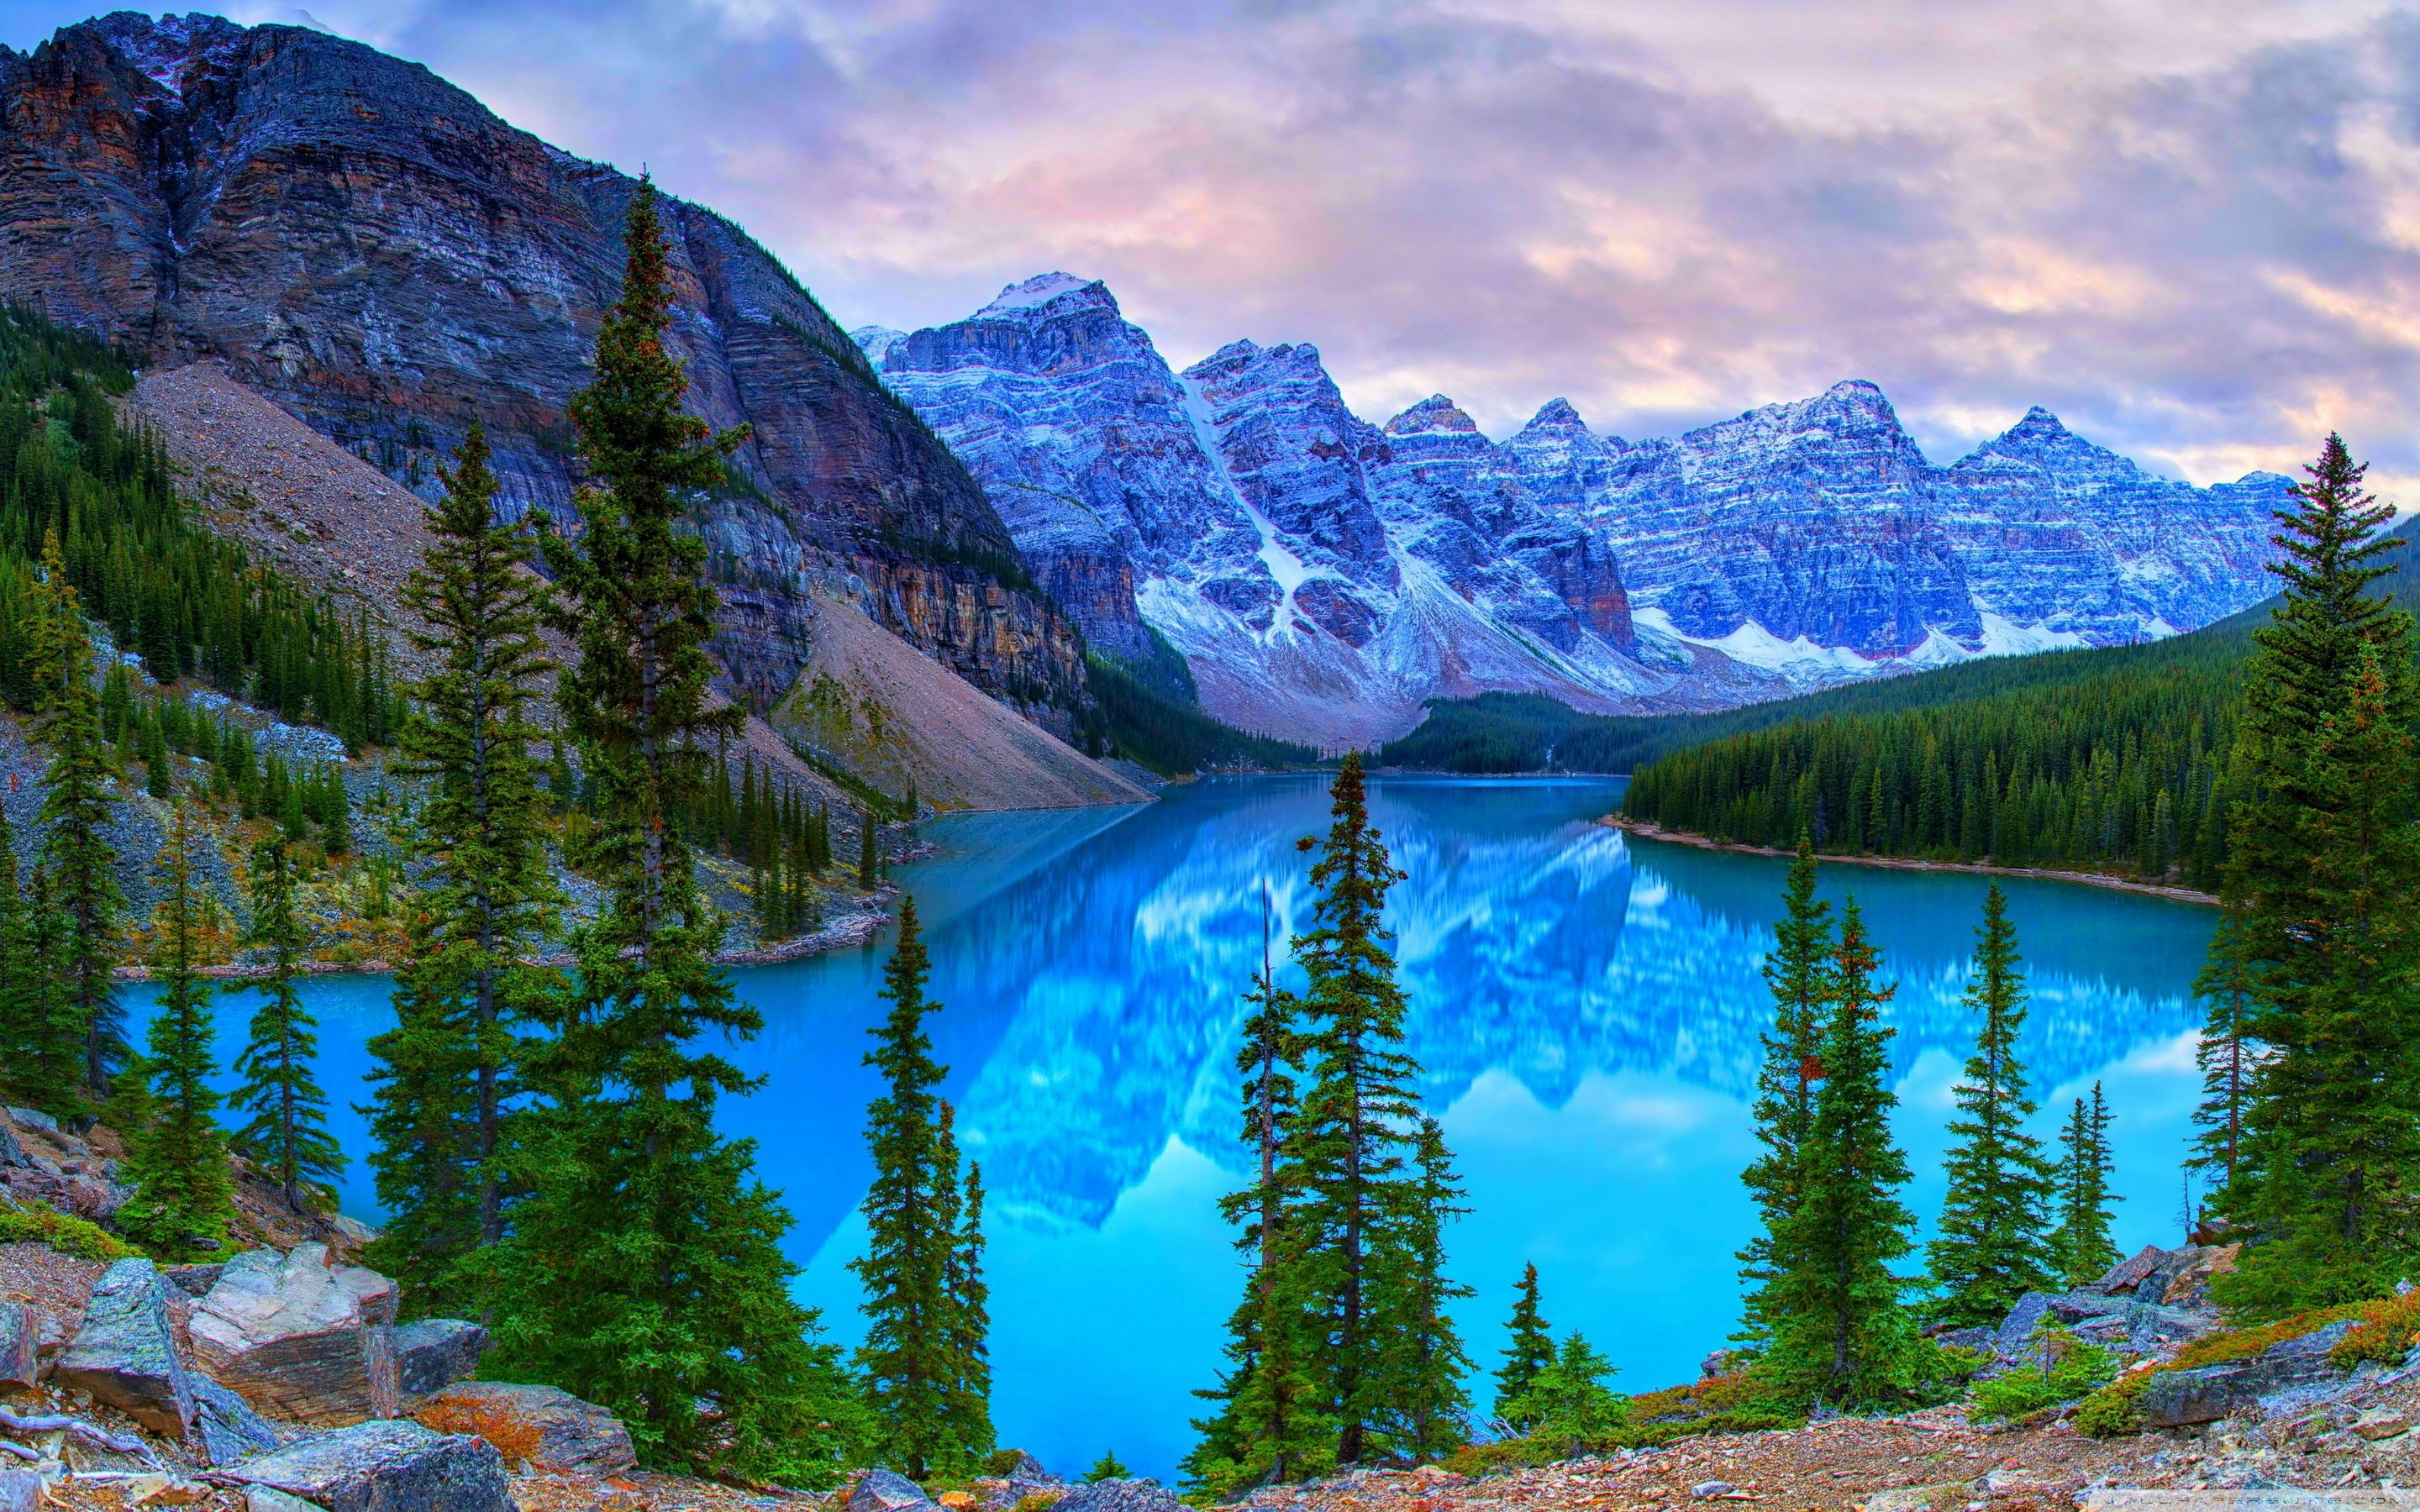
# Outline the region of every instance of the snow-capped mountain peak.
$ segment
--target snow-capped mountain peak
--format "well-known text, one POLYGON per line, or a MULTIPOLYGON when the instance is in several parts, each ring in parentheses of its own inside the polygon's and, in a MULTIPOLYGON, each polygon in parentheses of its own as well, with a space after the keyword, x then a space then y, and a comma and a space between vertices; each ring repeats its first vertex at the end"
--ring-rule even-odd
POLYGON ((1635 443, 1593 434, 1568 400, 1551 399, 1508 441, 1493 442, 1460 406, 1437 393, 1374 427, 1352 412, 1312 345, 1232 342, 1176 375, 1100 283, 1056 271, 1014 285, 964 322, 907 333, 868 327, 856 337, 886 379, 968 462, 1045 582, 1100 650, 1143 661, 1174 648, 1212 712, 1241 726, 1317 741, 1373 741, 1417 723, 1424 699, 1497 689, 1542 691, 1586 709, 1630 711, 1717 707, 1972 656, 2142 639, 2211 622, 2264 594, 2268 513, 2286 485, 2264 474, 2207 490, 2156 476, 2081 438, 2040 407, 1950 468, 1928 461, 1877 384, 1857 378, 1677 436, 1635 443))

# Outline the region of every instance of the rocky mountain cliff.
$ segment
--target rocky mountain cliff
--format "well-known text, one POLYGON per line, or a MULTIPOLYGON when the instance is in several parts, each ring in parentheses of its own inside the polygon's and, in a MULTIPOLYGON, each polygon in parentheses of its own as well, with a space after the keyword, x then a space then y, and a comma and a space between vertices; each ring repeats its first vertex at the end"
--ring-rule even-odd
POLYGON ((2157 476, 2072 434, 2041 409, 1949 468, 1927 460, 1875 385, 1855 381, 1673 438, 1635 443, 1596 434, 1560 399, 1500 444, 1439 394, 1374 427, 1350 411, 1313 347, 1234 342, 1177 375, 1101 284, 1052 272, 1014 286, 965 321, 910 333, 868 327, 854 333, 879 372, 965 458, 1035 567, 1099 646, 1140 661, 1175 650, 1213 712, 1240 725, 1333 742, 1384 737, 1415 723, 1423 699, 1495 689, 1545 692, 1585 709, 1621 712, 1716 707, 1974 656, 2138 640, 2193 628, 2247 606, 2264 594, 2270 517, 2287 480, 2263 473, 2206 490, 2157 476))
MULTIPOLYGON (((621 224, 633 180, 551 147, 421 68, 312 29, 121 13, 64 29, 28 54, 0 49, 0 295, 123 339, 151 364, 209 357, 322 433, 423 489, 474 412, 487 421, 512 506, 564 509, 575 479, 564 404, 583 381, 599 316, 619 286, 621 224)), ((1031 582, 998 512, 946 448, 873 377, 860 351, 778 262, 721 216, 669 199, 664 205, 679 307, 673 339, 690 372, 692 408, 716 426, 752 425, 733 486, 702 512, 726 602, 721 650, 735 691, 765 708, 792 686, 812 647, 812 586, 853 597, 897 635, 1062 730, 1083 685, 1079 638, 1031 582)))

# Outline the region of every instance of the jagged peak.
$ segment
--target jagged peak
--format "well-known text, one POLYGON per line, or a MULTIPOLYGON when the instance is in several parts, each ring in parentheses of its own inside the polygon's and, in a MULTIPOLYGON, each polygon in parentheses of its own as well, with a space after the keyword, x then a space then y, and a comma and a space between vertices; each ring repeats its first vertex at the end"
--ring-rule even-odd
POLYGON ((198 13, 154 15, 120 9, 74 27, 63 28, 60 36, 80 29, 97 37, 152 81, 172 94, 181 94, 183 70, 193 60, 213 54, 225 54, 241 44, 249 29, 218 16, 198 13))
POLYGON ((973 318, 1017 316, 1043 311, 1090 307, 1105 308, 1115 314, 1118 308, 1105 283, 1098 280, 1086 280, 1063 271, 1049 271, 1006 286, 995 299, 975 313, 973 318))
POLYGON ((869 325, 848 332, 850 339, 863 350, 871 362, 879 366, 892 347, 906 336, 907 332, 876 325, 869 325))
POLYGON ((1523 428, 1521 434, 1570 431, 1587 432, 1588 427, 1576 409, 1567 398, 1559 396, 1549 400, 1541 407, 1523 428))
POLYGON ((1388 436, 1436 433, 1477 434, 1479 426, 1446 395, 1434 394, 1405 409, 1386 423, 1382 429, 1388 436))

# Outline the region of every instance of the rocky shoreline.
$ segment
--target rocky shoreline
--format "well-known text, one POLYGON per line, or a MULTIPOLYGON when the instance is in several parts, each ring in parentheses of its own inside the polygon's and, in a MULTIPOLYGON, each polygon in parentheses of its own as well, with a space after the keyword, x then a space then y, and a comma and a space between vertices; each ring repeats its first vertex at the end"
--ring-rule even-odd
MULTIPOLYGON (((1895 856, 1825 854, 1818 855, 1818 863, 1835 863, 1888 870, 1997 875, 2074 884, 2146 895, 2206 906, 2217 906, 2220 901, 2215 895, 2185 887, 2150 883, 2102 873, 2051 869, 1997 866, 1984 863, 1950 862, 1895 856)), ((1742 842, 1718 841, 1699 834, 1667 829, 1654 824, 1609 813, 1595 822, 1640 839, 1712 851, 1785 858, 1793 853, 1782 849, 1742 842)))

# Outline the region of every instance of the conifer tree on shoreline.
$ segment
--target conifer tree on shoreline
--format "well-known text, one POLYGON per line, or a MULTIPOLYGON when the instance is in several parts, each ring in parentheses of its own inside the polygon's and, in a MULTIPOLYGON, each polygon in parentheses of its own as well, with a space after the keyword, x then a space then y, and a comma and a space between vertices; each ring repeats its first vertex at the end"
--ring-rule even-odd
POLYGON ((346 1166, 344 1154, 325 1126, 325 1096, 316 1080, 317 1024, 295 986, 296 968, 307 940, 294 907, 295 873, 283 838, 272 837, 256 846, 252 854, 252 918, 249 940, 269 952, 269 973, 256 985, 264 1001, 250 1022, 248 1041, 234 1067, 244 1081, 230 1102, 255 1117, 232 1136, 232 1145, 275 1179, 290 1211, 304 1211, 301 1186, 306 1177, 335 1178, 346 1166))
POLYGON ((2004 893, 1995 881, 1988 887, 1965 1005, 1982 1016, 1976 1047, 1956 1091, 1959 1113, 1948 1127, 1955 1143, 1947 1159, 1947 1188, 1937 1237, 1927 1247, 1929 1277, 1940 1293, 1928 1307, 1936 1320, 1957 1327, 1996 1326, 2024 1292, 2045 1289, 2050 1280, 2047 1206, 2053 1186, 2053 1173, 2037 1139, 2023 1127, 2034 1112, 2017 1046, 2025 1015, 2025 993, 2004 893))
POLYGON ((1897 1102, 1887 1086, 1886 1042, 1893 1031, 1880 1026, 1877 1014, 1897 990, 1875 982, 1876 959, 1855 902, 1843 904, 1820 1053, 1821 1075, 1801 1163, 1803 1196, 1770 1237, 1763 1318, 1768 1333, 1759 1365, 1767 1381, 1786 1396, 1841 1408, 1897 1400, 1910 1387, 1921 1347, 1913 1315, 1901 1303, 1911 1285, 1891 1268, 1913 1249, 1913 1218, 1896 1196, 1911 1176, 1903 1155, 1892 1141, 1887 1117, 1897 1102))
POLYGON ((1741 1339, 1754 1346, 1771 1336, 1770 1298, 1776 1278, 1773 1244, 1805 1196, 1804 1166, 1821 1079, 1823 1019, 1834 994, 1835 955, 1829 904, 1815 898, 1816 865, 1811 836, 1803 833, 1784 887, 1784 918, 1776 925, 1775 945, 1761 968, 1776 1010, 1774 1028, 1761 1038, 1763 1051, 1753 1111, 1757 1136, 1764 1148, 1742 1177, 1760 1211, 1760 1231, 1740 1253, 1744 1296, 1741 1339))
POLYGON ((547 594, 530 567, 535 553, 528 537, 494 518, 496 482, 483 428, 474 420, 427 517, 430 546, 401 594, 421 623, 406 633, 429 664, 401 733, 399 773, 427 780, 408 841, 419 873, 405 961, 394 992, 396 1026, 374 1039, 373 1172, 391 1218, 373 1257, 406 1284, 413 1307, 484 1316, 491 1306, 493 1250, 504 1240, 512 1188, 506 1111, 520 1090, 521 1038, 561 987, 560 974, 523 962, 554 921, 559 904, 545 847, 536 745, 543 736, 534 707, 540 680, 552 670, 539 635, 547 594))
POLYGON ((158 875, 163 896, 157 917, 157 937, 150 964, 161 993, 137 1078, 148 1084, 129 1107, 127 1175, 136 1191, 117 1214, 118 1226, 154 1254, 180 1257, 214 1249, 224 1235, 232 1190, 225 1136, 213 1119, 222 1099, 209 1084, 215 1070, 209 981, 199 974, 200 881, 196 875, 198 841, 188 803, 178 799, 172 808, 168 836, 159 857, 158 875))
POLYGON ((706 706, 716 592, 704 577, 706 544, 683 525, 692 500, 724 479, 723 458, 744 433, 714 434, 680 408, 687 379, 663 341, 671 321, 668 251, 652 186, 643 179, 629 204, 624 285, 598 335, 594 381, 570 402, 580 457, 591 482, 577 494, 581 535, 545 543, 558 588, 555 619, 578 655, 558 681, 558 701, 597 799, 577 859, 603 888, 597 915, 571 933, 575 982, 546 1000, 543 1050, 528 1058, 528 1083, 543 1101, 516 1120, 529 1132, 515 1157, 532 1190, 513 1210, 499 1296, 498 1364, 607 1406, 626 1422, 645 1461, 737 1475, 803 1477, 826 1473, 845 1450, 846 1388, 833 1349, 810 1337, 817 1319, 789 1294, 797 1268, 780 1250, 790 1217, 753 1174, 753 1143, 716 1133, 718 1101, 754 1090, 758 1081, 698 1042, 708 1033, 744 1041, 762 1026, 711 959, 726 923, 701 893, 678 816, 695 811, 716 747, 741 720, 737 708, 706 706))
POLYGON ((849 1263, 866 1290, 867 1337, 857 1357, 870 1405, 880 1424, 878 1447, 909 1479, 965 1473, 992 1448, 983 1335, 986 1310, 980 1286, 980 1186, 961 1187, 952 1111, 937 1091, 947 1071, 935 1060, 923 1020, 937 1008, 923 994, 930 965, 912 897, 902 897, 898 938, 885 968, 881 997, 891 1005, 865 1061, 883 1077, 883 1090, 867 1109, 867 1142, 876 1170, 863 1205, 868 1234, 863 1253, 849 1263))
POLYGON ((2218 1193, 2223 1215, 2262 1238, 2216 1288, 2224 1304, 2250 1317, 2270 1317, 2379 1294, 2420 1257, 2412 1197, 2420 1189, 2420 1079, 2409 1054, 2420 1024, 2420 847, 2412 829, 2420 796, 2410 740, 2420 717, 2412 619, 2373 588, 2389 568, 2381 558, 2404 543, 2383 532, 2393 512, 2363 489, 2366 469, 2333 434, 2278 519, 2283 602, 2256 635, 2231 774, 2233 826, 2222 895, 2230 924, 2212 947, 2211 977, 2244 984, 2240 1034, 2259 1047, 2241 1118, 2233 1178, 2218 1193))
POLYGON ((1516 1301, 1507 1325, 1509 1343, 1501 1354, 1505 1364, 1497 1371, 1495 1408, 1497 1418, 1517 1431, 1535 1426, 1522 1412, 1518 1401, 1543 1370, 1556 1362, 1557 1348, 1550 1326, 1542 1315, 1539 1270, 1533 1262, 1526 1264, 1516 1289, 1516 1301))
POLYGON ((2058 1180, 2059 1223, 2049 1241, 2060 1279, 2070 1287, 2086 1285, 2105 1273, 2121 1257, 2111 1236, 2110 1204, 2120 1199, 2111 1191, 2113 1165, 2107 1135, 2111 1119, 2100 1083, 2095 1082, 2088 1099, 2078 1096, 2062 1134, 2058 1180))

